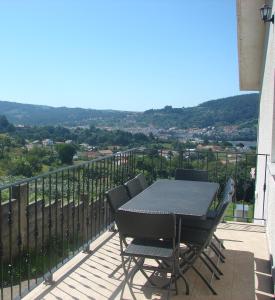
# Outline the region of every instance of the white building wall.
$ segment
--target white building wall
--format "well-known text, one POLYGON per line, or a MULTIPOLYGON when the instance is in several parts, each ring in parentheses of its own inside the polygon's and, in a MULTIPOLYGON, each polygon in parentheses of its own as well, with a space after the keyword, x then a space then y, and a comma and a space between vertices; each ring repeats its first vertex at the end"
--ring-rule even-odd
POLYGON ((275 181, 274 177, 271 173, 269 169, 267 179, 268 183, 267 196, 266 210, 267 212, 266 216, 267 220, 267 235, 270 251, 270 252, 275 260, 275 181))
POLYGON ((275 259, 275 181, 274 177, 275 173, 275 115, 274 111, 275 107, 274 103, 275 65, 274 47, 275 47, 274 41, 275 35, 275 25, 271 23, 266 23, 266 39, 265 43, 266 49, 266 54, 263 60, 261 97, 260 98, 259 126, 258 131, 258 153, 264 153, 269 154, 267 161, 267 166, 265 163, 265 156, 258 156, 257 173, 255 199, 255 218, 263 218, 263 214, 266 219, 267 232, 271 254, 272 254, 275 259), (266 177, 266 190, 264 193, 264 181, 266 177))

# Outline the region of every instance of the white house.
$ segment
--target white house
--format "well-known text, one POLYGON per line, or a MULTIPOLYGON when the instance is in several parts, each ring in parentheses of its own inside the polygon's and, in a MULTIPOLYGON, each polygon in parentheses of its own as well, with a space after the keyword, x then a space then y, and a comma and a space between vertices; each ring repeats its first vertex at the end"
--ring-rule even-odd
POLYGON ((42 144, 44 147, 51 146, 54 144, 53 140, 49 139, 44 139, 42 142, 42 144))
POLYGON ((262 155, 258 156, 256 175, 255 208, 255 222, 264 222, 260 219, 265 219, 268 241, 271 255, 275 258, 275 104, 275 92, 274 88, 275 84, 275 24, 270 20, 274 12, 274 7, 275 1, 255 0, 237 0, 238 47, 240 86, 241 91, 260 91, 260 103, 258 133, 258 141, 257 152, 260 154, 268 154, 268 156, 262 155), (265 6, 270 9, 266 22, 261 18, 260 8, 265 6))

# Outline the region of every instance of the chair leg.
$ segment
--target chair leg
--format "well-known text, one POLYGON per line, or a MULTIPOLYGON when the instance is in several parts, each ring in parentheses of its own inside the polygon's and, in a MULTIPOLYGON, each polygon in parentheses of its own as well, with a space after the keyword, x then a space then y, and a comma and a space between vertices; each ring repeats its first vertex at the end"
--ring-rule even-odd
POLYGON ((148 281, 152 286, 156 286, 156 285, 150 278, 142 268, 143 262, 144 264, 144 259, 142 259, 142 263, 140 263, 137 259, 133 257, 133 261, 134 261, 137 267, 137 271, 140 271, 143 275, 148 281))
POLYGON ((213 288, 205 278, 197 269, 197 268, 192 265, 193 266, 191 266, 194 271, 196 272, 206 285, 211 291, 214 295, 218 295, 217 294, 216 292, 213 288))
POLYGON ((208 254, 207 254, 203 251, 202 253, 207 259, 210 263, 215 269, 219 274, 219 275, 223 275, 223 273, 213 261, 209 256, 208 254))
POLYGON ((226 249, 223 243, 223 241, 221 241, 214 233, 213 236, 218 243, 220 244, 223 249, 226 249))
POLYGON ((129 281, 128 282, 129 276, 129 272, 132 261, 132 258, 129 259, 129 264, 127 270, 126 267, 123 255, 121 256, 122 258, 122 264, 124 272, 125 277, 122 288, 121 295, 121 299, 122 299, 124 292, 126 284, 128 283, 129 289, 131 294, 134 299, 136 299, 136 298, 131 288, 129 281))
POLYGON ((170 298, 170 294, 172 286, 173 278, 172 273, 169 281, 169 284, 167 294, 167 300, 171 299, 170 298))
POLYGON ((221 252, 216 246, 214 243, 210 243, 210 244, 209 246, 220 259, 224 264, 225 261, 225 257, 221 252))
POLYGON ((208 269, 214 276, 217 280, 220 280, 220 277, 217 275, 215 271, 209 264, 202 256, 201 254, 199 257, 208 269))
POLYGON ((186 295, 189 295, 189 285, 182 272, 180 270, 179 273, 180 276, 184 281, 186 288, 186 295))

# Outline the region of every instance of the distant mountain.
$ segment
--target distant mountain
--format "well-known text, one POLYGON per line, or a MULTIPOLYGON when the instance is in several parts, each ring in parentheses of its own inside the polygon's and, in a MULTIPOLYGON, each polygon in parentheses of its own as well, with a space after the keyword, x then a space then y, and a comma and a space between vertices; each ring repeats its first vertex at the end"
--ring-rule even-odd
POLYGON ((153 109, 142 112, 132 112, 109 110, 101 110, 60 107, 56 108, 48 106, 25 104, 4 101, 0 101, 0 114, 5 115, 10 122, 14 124, 33 125, 63 125, 67 126, 88 125, 123 127, 144 126, 153 126, 159 128, 168 128, 172 127, 183 128, 234 125, 250 126, 256 124, 258 116, 259 94, 245 94, 216 100, 208 101, 194 107, 184 108, 174 108, 168 105, 162 109, 153 109))
POLYGON ((239 125, 248 122, 257 123, 259 106, 259 95, 255 93, 253 94, 249 94, 241 95, 204 102, 197 106, 186 108, 172 108, 171 106, 167 106, 162 109, 152 109, 144 112, 138 121, 145 123, 149 123, 153 126, 158 127, 170 128, 168 127, 189 128, 196 127, 201 128, 209 126, 239 125))
POLYGON ((126 114, 120 111, 110 110, 101 110, 89 109, 77 108, 57 107, 57 108, 48 106, 17 103, 16 102, 0 101, 0 114, 6 116, 10 122, 16 125, 20 124, 27 125, 84 125, 106 119, 111 120, 120 118, 126 114))

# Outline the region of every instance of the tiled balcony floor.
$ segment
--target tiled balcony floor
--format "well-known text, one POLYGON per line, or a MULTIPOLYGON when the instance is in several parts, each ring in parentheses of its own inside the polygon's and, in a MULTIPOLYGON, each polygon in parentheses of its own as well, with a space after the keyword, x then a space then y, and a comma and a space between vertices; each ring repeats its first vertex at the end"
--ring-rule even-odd
MULTIPOLYGON (((213 285, 219 296, 213 296, 198 276, 195 275, 192 270, 187 272, 186 276, 191 288, 189 297, 185 295, 184 284, 179 280, 180 293, 177 297, 172 293, 171 299, 196 299, 246 300, 257 299, 262 300, 273 299, 270 293, 271 289, 271 278, 268 273, 269 269, 269 265, 268 261, 269 257, 264 229, 264 227, 249 224, 239 223, 225 223, 220 225, 217 235, 224 240, 226 260, 226 264, 220 264, 220 267, 224 273, 220 280, 213 280, 213 285)), ((96 299, 133 299, 127 286, 121 298, 122 283, 124 278, 119 251, 119 239, 117 234, 110 233, 106 233, 93 243, 91 247, 94 253, 90 254, 81 253, 54 274, 55 284, 48 286, 42 284, 23 299, 96 299)), ((132 290, 136 299, 165 299, 167 295, 165 291, 155 289, 150 287, 142 275, 138 272, 134 278, 134 283, 132 290)), ((202 272, 209 275, 209 273, 199 262, 198 266, 202 272)))

